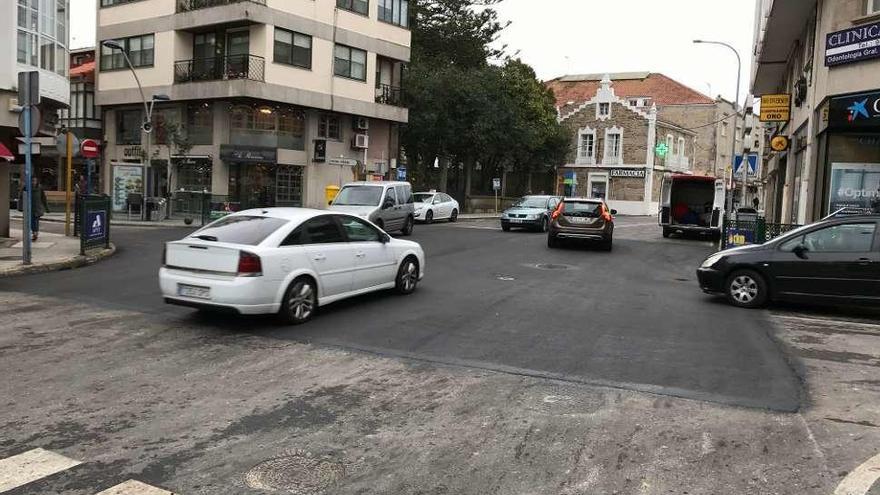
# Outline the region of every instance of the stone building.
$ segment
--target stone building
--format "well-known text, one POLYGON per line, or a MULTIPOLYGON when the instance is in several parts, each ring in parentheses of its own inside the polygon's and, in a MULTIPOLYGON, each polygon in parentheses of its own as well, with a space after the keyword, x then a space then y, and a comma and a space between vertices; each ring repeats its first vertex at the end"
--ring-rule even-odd
POLYGON ((282 0, 100 0, 97 16, 98 54, 97 101, 104 114, 105 143, 101 182, 118 210, 125 207, 128 193, 142 193, 149 197, 173 195, 174 212, 193 213, 200 209, 199 193, 210 192, 212 210, 272 206, 326 206, 325 187, 357 179, 393 177, 399 156, 398 128, 409 119, 402 102, 400 84, 402 65, 410 59, 409 0, 317 0, 306 2, 282 0), (155 106, 152 135, 142 132, 145 111, 141 94, 119 46, 124 48, 144 88, 144 96, 161 95, 155 106))
POLYGON ((571 149, 565 165, 559 168, 557 193, 569 196, 603 197, 613 207, 623 214, 657 214, 661 182, 665 174, 691 174, 721 177, 730 159, 733 130, 727 129, 733 112, 733 105, 721 99, 715 100, 661 74, 644 72, 619 74, 564 76, 547 82, 556 97, 560 122, 571 134, 571 149))
POLYGON ((775 0, 756 0, 754 55, 752 63, 752 93, 756 96, 775 94, 790 94, 792 103, 790 120, 767 124, 767 141, 779 135, 789 138, 790 146, 786 150, 774 151, 765 146, 764 202, 768 219, 779 222, 800 224, 814 221, 842 207, 869 209, 872 201, 880 200, 880 47, 880 0, 805 0, 798 2, 775 0))

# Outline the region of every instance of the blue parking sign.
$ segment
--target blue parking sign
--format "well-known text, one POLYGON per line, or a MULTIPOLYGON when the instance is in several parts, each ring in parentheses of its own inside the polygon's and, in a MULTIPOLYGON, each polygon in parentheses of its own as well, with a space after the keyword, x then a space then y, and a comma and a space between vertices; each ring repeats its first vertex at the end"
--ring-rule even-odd
POLYGON ((89 210, 87 214, 84 236, 86 241, 90 241, 102 239, 107 235, 107 217, 106 210, 89 210))

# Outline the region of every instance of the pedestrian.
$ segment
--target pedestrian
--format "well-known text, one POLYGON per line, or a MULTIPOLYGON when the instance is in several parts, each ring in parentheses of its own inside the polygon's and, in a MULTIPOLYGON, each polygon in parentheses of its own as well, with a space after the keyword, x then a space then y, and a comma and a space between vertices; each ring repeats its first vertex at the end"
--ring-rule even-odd
POLYGON ((754 197, 752 201, 753 206, 755 210, 759 210, 758 209, 760 202, 759 198, 758 197, 754 197))
MULTIPOLYGON (((37 241, 39 234, 39 225, 40 217, 49 212, 48 201, 45 193, 40 184, 37 176, 32 177, 31 196, 31 221, 32 241, 37 241)), ((23 208, 26 198, 26 191, 22 189, 19 203, 23 208)))

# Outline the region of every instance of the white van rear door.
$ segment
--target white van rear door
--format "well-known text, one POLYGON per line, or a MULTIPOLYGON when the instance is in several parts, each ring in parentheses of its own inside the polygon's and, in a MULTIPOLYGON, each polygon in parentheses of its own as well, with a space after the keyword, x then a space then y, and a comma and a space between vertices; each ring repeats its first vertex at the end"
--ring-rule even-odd
POLYGON ((711 227, 716 228, 720 228, 723 221, 723 213, 725 206, 725 183, 724 179, 717 179, 715 182, 715 191, 713 203, 713 207, 711 227))
POLYGON ((660 195, 660 210, 658 219, 660 225, 669 225, 671 222, 671 191, 673 183, 671 174, 666 173, 662 180, 660 195))

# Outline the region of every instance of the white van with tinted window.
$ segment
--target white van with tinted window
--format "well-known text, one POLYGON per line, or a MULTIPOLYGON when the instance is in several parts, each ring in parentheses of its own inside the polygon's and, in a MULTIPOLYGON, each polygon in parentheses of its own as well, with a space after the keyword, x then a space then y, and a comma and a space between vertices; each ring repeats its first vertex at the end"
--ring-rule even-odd
POLYGON ((666 174, 661 185, 659 223, 663 230, 663 236, 668 237, 672 234, 698 233, 702 235, 719 236, 723 225, 725 193, 724 180, 712 177, 677 174, 666 174))
POLYGON ((408 236, 412 233, 414 224, 414 202, 411 184, 407 182, 352 182, 344 185, 330 205, 329 210, 352 214, 368 220, 387 232, 399 231, 404 235, 408 236))

